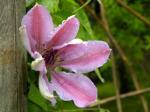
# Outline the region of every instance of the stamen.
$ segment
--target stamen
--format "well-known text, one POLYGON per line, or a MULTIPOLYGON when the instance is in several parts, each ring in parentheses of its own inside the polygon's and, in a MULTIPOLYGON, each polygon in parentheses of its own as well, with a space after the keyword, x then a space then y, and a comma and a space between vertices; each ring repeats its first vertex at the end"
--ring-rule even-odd
POLYGON ((42 55, 45 61, 45 64, 49 66, 50 65, 54 66, 54 62, 55 63, 57 59, 57 55, 55 54, 57 54, 57 50, 55 50, 51 49, 51 50, 46 51, 48 50, 46 50, 43 55, 42 55))

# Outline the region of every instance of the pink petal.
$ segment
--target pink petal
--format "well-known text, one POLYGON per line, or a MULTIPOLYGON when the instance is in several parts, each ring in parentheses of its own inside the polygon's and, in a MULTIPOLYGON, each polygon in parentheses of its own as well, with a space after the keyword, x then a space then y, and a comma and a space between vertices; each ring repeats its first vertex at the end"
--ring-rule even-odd
POLYGON ((88 41, 78 44, 69 44, 66 46, 62 48, 60 48, 58 54, 59 52, 60 59, 64 61, 62 61, 60 66, 61 66, 65 68, 69 69, 75 72, 89 72, 95 70, 96 68, 101 66, 105 63, 106 63, 109 57, 110 53, 111 50, 106 42, 102 41, 88 41))
POLYGON ((54 106, 56 104, 56 100, 53 94, 53 86, 51 82, 50 84, 47 78, 46 74, 41 72, 39 78, 39 89, 42 96, 46 99, 50 101, 51 101, 52 105, 54 106))
POLYGON ((59 26, 57 27, 52 37, 52 39, 48 44, 49 49, 50 47, 55 46, 61 45, 67 42, 68 42, 76 37, 79 27, 79 23, 78 19, 74 16, 70 16, 67 20, 63 21, 63 23, 59 26))
POLYGON ((22 21, 22 25, 26 26, 28 36, 30 39, 30 43, 33 51, 37 50, 38 48, 39 50, 39 46, 40 48, 42 44, 49 40, 50 40, 50 33, 51 33, 53 29, 53 25, 52 20, 50 16, 48 11, 41 5, 36 4, 23 18, 22 21))
POLYGON ((22 40, 23 43, 26 49, 29 53, 32 57, 33 56, 33 52, 32 52, 29 38, 27 34, 26 27, 25 26, 21 26, 19 29, 22 40))
POLYGON ((31 67, 33 70, 42 72, 46 74, 47 72, 47 71, 44 59, 39 52, 34 52, 33 57, 35 59, 33 62, 32 60, 31 67))
POLYGON ((87 77, 80 74, 76 74, 70 73, 61 72, 59 73, 53 73, 52 76, 52 82, 54 86, 54 88, 59 96, 60 96, 61 99, 65 101, 73 100, 76 106, 80 107, 84 107, 87 106, 96 101, 97 97, 97 90, 95 86, 91 80, 87 77))

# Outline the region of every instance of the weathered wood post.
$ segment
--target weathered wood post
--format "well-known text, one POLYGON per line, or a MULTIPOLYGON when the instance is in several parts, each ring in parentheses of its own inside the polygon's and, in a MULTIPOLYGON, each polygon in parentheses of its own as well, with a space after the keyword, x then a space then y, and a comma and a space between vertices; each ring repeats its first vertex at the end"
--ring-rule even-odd
POLYGON ((25 55, 26 55, 25 51, 21 42, 21 37, 20 39, 19 32, 20 22, 23 15, 25 11, 25 0, 0 0, 0 112, 25 112, 25 106, 24 87, 23 85, 25 77, 26 72, 25 55))

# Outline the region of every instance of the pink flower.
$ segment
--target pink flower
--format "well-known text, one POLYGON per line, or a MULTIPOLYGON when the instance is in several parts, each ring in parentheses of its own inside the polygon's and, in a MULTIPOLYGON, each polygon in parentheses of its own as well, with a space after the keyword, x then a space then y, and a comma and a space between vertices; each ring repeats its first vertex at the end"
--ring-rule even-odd
POLYGON ((53 95, 53 91, 57 91, 56 92, 62 100, 67 101, 73 100, 76 106, 83 107, 87 106, 96 101, 97 97, 97 90, 95 86, 92 82, 88 77, 82 75, 82 73, 86 73, 94 70, 98 67, 100 67, 105 63, 106 63, 109 57, 111 50, 106 42, 102 41, 86 41, 84 42, 78 39, 73 39, 76 37, 79 27, 79 23, 78 19, 74 16, 67 18, 62 24, 55 28, 53 24, 52 19, 47 10, 41 5, 36 4, 22 19, 22 26, 20 30, 23 40, 24 45, 28 52, 35 59, 32 63, 32 69, 40 72, 39 79, 39 88, 41 93, 43 97, 51 101, 54 106, 56 101, 53 95), (59 67, 72 71, 70 73, 62 72, 59 70, 59 67), (48 80, 47 75, 47 70, 50 71, 51 81, 48 80))

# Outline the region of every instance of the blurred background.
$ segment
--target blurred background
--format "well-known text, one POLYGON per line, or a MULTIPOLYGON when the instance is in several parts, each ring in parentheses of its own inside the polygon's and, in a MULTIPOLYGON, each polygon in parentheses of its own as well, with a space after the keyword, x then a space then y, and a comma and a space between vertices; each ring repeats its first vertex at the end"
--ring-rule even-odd
MULTIPOLYGON (((65 102, 57 98, 57 105, 54 107, 51 106, 50 102, 44 99, 40 94, 38 88, 38 77, 37 73, 28 68, 28 83, 27 87, 28 107, 28 112, 150 112, 150 1, 148 0, 84 0, 26 0, 26 11, 33 7, 36 2, 45 6, 49 11, 51 15, 56 26, 60 24, 65 19, 69 16, 74 15, 79 19, 80 23, 80 29, 77 38, 84 40, 102 40, 107 41, 113 50, 109 61, 105 65, 98 69, 85 75, 89 76, 98 88, 98 101, 89 107, 81 109, 76 107, 72 102, 65 102)), ((27 61, 31 62, 31 57, 29 57, 27 61)))

